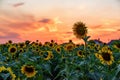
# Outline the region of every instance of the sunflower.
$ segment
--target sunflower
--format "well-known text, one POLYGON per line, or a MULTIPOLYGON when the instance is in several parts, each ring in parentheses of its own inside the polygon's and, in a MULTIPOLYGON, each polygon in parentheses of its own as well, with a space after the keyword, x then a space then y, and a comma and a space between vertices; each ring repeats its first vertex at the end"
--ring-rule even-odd
POLYGON ((30 44, 31 41, 27 40, 25 42, 26 45, 30 44))
POLYGON ((75 48, 77 48, 81 46, 80 44, 75 44, 75 48))
POLYGON ((50 50, 50 59, 53 59, 54 56, 52 52, 50 50))
POLYGON ((23 65, 21 68, 21 73, 26 75, 28 78, 32 77, 36 75, 37 71, 36 72, 34 66, 27 65, 23 65))
POLYGON ((49 45, 48 46, 52 48, 53 47, 56 45, 53 43, 49 43, 49 45))
POLYGON ((77 56, 82 57, 84 57, 83 51, 79 50, 77 52, 77 56))
POLYGON ((17 51, 17 50, 16 46, 11 46, 8 48, 8 52, 13 53, 11 54, 15 54, 17 51))
POLYGON ((12 40, 9 40, 8 43, 11 44, 12 44, 12 40))
POLYGON ((19 51, 19 53, 22 53, 26 51, 22 48, 20 48, 19 51))
POLYGON ((50 42, 45 42, 43 46, 48 46, 49 47, 50 42))
POLYGON ((19 43, 18 46, 20 48, 26 48, 26 44, 24 43, 19 43))
POLYGON ((13 80, 15 80, 16 76, 12 71, 10 67, 6 68, 3 66, 1 67, 0 68, 0 73, 7 71, 9 73, 10 73, 11 76, 9 77, 13 80))
POLYGON ((38 45, 38 43, 32 42, 31 45, 31 47, 37 47, 38 45))
POLYGON ((104 64, 111 65, 114 60, 114 58, 112 54, 112 52, 109 48, 105 46, 106 47, 104 47, 100 50, 99 51, 99 52, 94 55, 99 59, 100 59, 100 61, 104 64))
POLYGON ((46 51, 43 55, 44 60, 48 60, 54 57, 53 56, 53 55, 51 51, 46 51))
POLYGON ((42 43, 40 42, 38 44, 40 48, 42 45, 42 43))
POLYGON ((100 44, 95 44, 95 49, 98 50, 100 49, 100 44))
POLYGON ((55 48, 55 50, 57 53, 61 53, 61 46, 59 45, 58 44, 55 48))
POLYGON ((38 47, 32 47, 32 51, 36 53, 39 53, 40 52, 40 48, 38 47))
POLYGON ((73 25, 73 29, 72 27, 74 35, 79 39, 81 39, 85 37, 86 35, 87 37, 87 28, 84 23, 80 22, 77 22, 73 25))
POLYGON ((95 56, 99 59, 103 58, 102 57, 100 54, 96 53, 95 56))
POLYGON ((75 45, 71 43, 69 43, 65 45, 64 49, 67 51, 72 51, 73 49, 74 47, 75 49, 75 45))
POLYGON ((45 52, 40 50, 39 53, 40 56, 43 56, 44 53, 45 52))

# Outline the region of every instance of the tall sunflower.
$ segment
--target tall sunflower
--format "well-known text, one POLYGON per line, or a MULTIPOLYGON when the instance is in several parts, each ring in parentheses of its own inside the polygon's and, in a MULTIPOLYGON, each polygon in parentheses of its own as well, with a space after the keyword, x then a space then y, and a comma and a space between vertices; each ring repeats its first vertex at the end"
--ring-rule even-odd
POLYGON ((77 22, 73 25, 73 29, 72 27, 74 35, 79 39, 81 39, 85 37, 86 35, 87 37, 87 28, 84 23, 80 22, 77 22))
POLYGON ((29 65, 31 66, 27 65, 23 65, 21 68, 21 73, 26 75, 28 78, 33 77, 36 75, 37 71, 36 72, 34 66, 29 65))
POLYGON ((99 52, 94 55, 99 59, 100 59, 100 61, 104 64, 111 65, 114 60, 114 58, 112 54, 112 51, 108 48, 107 47, 103 47, 102 49, 98 51, 99 52))

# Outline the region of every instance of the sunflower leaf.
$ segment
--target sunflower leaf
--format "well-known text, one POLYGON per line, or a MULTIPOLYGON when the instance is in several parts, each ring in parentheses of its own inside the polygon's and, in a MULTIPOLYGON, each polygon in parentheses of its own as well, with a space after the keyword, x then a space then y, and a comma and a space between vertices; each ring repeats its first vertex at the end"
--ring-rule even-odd
POLYGON ((114 76, 112 80, 120 79, 120 65, 118 65, 117 69, 114 76))

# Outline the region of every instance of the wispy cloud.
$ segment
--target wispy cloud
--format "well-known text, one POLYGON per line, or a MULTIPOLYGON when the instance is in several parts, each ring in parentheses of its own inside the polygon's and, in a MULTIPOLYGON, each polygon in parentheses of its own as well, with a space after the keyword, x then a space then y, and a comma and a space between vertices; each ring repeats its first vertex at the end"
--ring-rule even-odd
POLYGON ((11 6, 15 7, 18 7, 24 5, 24 2, 19 2, 21 3, 16 3, 11 6))
MULTIPOLYGON (((50 31, 48 32, 53 32, 59 30, 57 28, 57 24, 62 23, 59 19, 58 17, 52 19, 46 18, 44 18, 38 21, 39 22, 41 23, 39 24, 43 24, 46 30, 50 31)), ((41 28, 40 29, 41 31, 41 28)), ((43 29, 43 28, 42 27, 42 29, 43 29)))

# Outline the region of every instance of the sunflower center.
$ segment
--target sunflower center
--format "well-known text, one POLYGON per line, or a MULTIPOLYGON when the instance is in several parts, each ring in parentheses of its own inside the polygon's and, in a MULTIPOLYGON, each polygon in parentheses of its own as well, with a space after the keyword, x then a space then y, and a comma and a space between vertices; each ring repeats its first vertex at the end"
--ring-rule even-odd
POLYGON ((25 71, 30 73, 33 72, 34 72, 34 71, 33 67, 27 67, 26 65, 25 70, 25 71))
POLYGON ((82 55, 82 52, 80 51, 77 53, 80 55, 82 55))
POLYGON ((24 48, 24 44, 20 44, 21 49, 23 46, 24 48))
POLYGON ((110 61, 110 54, 108 53, 102 53, 102 56, 104 60, 109 61, 110 61))
POLYGON ((83 35, 85 34, 85 30, 83 29, 78 29, 77 32, 78 34, 83 35))
POLYGON ((36 49, 36 51, 39 51, 39 49, 36 49))
POLYGON ((51 42, 49 46, 52 47, 53 45, 51 42))
POLYGON ((17 50, 15 48, 11 48, 10 51, 11 52, 13 53, 17 50))
POLYGON ((60 50, 61 49, 57 48, 57 51, 60 52, 60 50))
POLYGON ((67 46, 67 50, 72 50, 73 46, 69 45, 71 46, 67 46))

